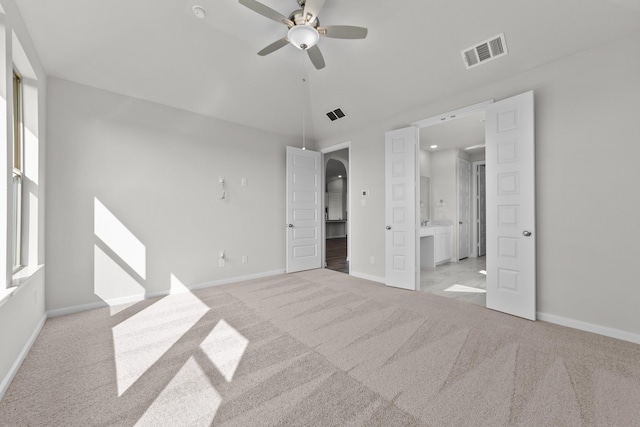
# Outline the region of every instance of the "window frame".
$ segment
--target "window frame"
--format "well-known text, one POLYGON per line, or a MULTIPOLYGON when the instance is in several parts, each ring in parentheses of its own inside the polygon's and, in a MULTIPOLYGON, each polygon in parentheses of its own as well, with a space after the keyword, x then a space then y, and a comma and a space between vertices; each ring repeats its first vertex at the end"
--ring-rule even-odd
POLYGON ((18 70, 13 68, 13 153, 12 157, 13 169, 12 179, 13 207, 13 218, 12 222, 13 226, 12 246, 13 258, 12 268, 13 274, 24 267, 22 253, 22 239, 23 223, 22 219, 23 205, 24 156, 24 113, 23 84, 22 77, 18 70))

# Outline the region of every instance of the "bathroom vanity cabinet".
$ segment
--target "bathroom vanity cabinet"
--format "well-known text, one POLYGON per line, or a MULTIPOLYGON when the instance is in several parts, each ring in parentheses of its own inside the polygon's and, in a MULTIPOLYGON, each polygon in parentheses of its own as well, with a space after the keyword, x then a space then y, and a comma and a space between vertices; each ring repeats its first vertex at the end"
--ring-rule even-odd
POLYGON ((437 264, 451 260, 452 254, 452 225, 432 225, 420 227, 420 248, 421 268, 434 268, 437 264))

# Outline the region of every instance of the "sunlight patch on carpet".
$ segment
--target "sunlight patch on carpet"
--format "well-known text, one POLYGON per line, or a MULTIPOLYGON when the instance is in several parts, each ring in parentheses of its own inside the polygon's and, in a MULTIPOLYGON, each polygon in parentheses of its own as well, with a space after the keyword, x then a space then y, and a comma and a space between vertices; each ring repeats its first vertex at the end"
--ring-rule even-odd
POLYGON ((170 349, 184 334, 188 332, 209 309, 201 300, 191 293, 183 293, 176 295, 169 295, 112 328, 117 381, 118 396, 120 396, 132 385, 170 349))
POLYGON ((249 342, 245 337, 223 319, 217 323, 205 340, 201 343, 200 347, 223 376, 227 382, 231 381, 249 342))
POLYGON ((210 426, 222 401, 221 396, 212 385, 200 366, 192 355, 153 402, 134 426, 140 427, 147 426, 153 427, 182 425, 187 426, 210 426))
POLYGON ((446 292, 451 292, 472 293, 486 293, 485 289, 476 288, 468 286, 457 284, 455 284, 443 290, 446 292))

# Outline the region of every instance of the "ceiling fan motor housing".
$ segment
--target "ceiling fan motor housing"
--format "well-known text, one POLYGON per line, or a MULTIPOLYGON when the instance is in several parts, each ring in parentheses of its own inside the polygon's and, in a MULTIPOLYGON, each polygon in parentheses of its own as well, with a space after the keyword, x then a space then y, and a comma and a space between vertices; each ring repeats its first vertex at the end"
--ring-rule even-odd
POLYGON ((312 21, 310 22, 306 22, 303 8, 298 10, 294 11, 289 15, 289 20, 290 20, 296 24, 294 25, 304 25, 306 24, 310 25, 315 28, 319 26, 319 21, 316 16, 316 18, 312 21))

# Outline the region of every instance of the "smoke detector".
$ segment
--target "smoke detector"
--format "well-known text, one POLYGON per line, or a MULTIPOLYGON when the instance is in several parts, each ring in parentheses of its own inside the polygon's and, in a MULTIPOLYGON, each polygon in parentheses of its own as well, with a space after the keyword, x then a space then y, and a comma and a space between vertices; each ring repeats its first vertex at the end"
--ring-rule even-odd
POLYGON ((469 69, 488 62, 492 60, 508 54, 504 32, 482 42, 463 50, 462 55, 466 68, 469 69))
POLYGON ((201 6, 197 5, 193 5, 192 10, 194 14, 197 18, 204 19, 206 16, 207 12, 205 8, 201 6))

